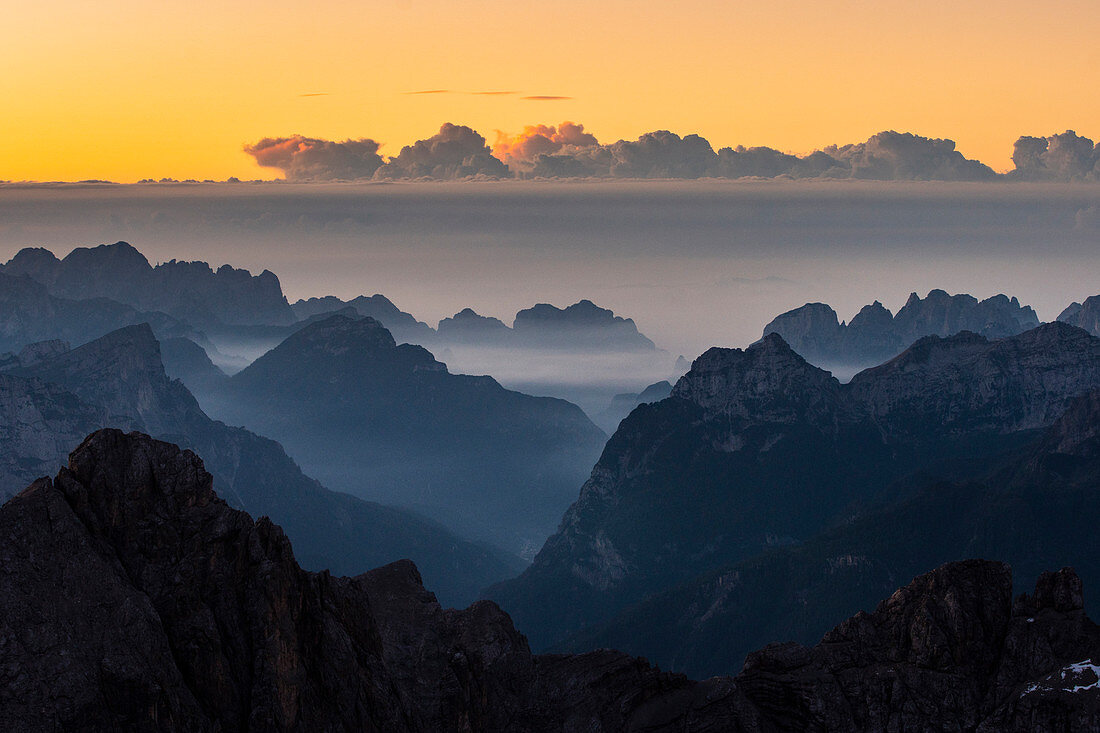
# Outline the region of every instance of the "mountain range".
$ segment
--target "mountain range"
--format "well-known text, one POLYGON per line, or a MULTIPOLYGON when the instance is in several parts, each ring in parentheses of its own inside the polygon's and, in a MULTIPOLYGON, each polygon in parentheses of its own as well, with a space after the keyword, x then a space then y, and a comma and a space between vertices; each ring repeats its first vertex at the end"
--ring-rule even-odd
MULTIPOLYGON (((948 338, 925 337, 890 362, 858 374, 846 385, 803 359, 774 332, 745 350, 713 348, 697 359, 666 400, 637 407, 620 425, 560 527, 521 576, 488 589, 487 595, 511 613, 537 649, 574 648, 608 639, 669 666, 703 674, 734 671, 758 639, 754 627, 806 638, 826 630, 823 619, 843 616, 900 575, 928 570, 941 560, 991 548, 1031 572, 1030 556, 1080 565, 1087 580, 1097 573, 1095 532, 1068 542, 1041 530, 1029 512, 1041 505, 1054 514, 1040 526, 1080 528, 1098 509, 1086 488, 1059 493, 1053 480, 1038 481, 1043 491, 1028 493, 1029 484, 1008 482, 1048 429, 1071 417, 1077 399, 1100 387, 1100 340, 1077 328, 1054 322, 1011 337, 991 340, 968 331, 948 338), (803 604, 821 590, 823 606, 806 609, 803 604), (938 519, 961 506, 953 525, 938 519), (937 533, 958 530, 949 543, 937 533), (939 500, 927 500, 927 491, 940 491, 939 500)), ((1052 449, 1050 462, 1070 460, 1052 449)))
POLYGON ((231 427, 208 418, 184 385, 167 377, 161 361, 159 345, 148 325, 126 327, 71 351, 59 351, 33 364, 0 374, 0 497, 6 498, 35 478, 52 473, 84 435, 103 426, 142 431, 170 439, 204 454, 221 493, 234 505, 279 521, 298 545, 300 555, 307 567, 351 574, 400 558, 415 558, 448 603, 468 603, 486 583, 512 575, 524 566, 516 557, 461 539, 434 522, 405 511, 328 490, 302 472, 277 443, 242 428, 231 427))
POLYGON ((408 561, 349 578, 302 571, 280 527, 230 508, 214 494, 212 478, 196 455, 143 435, 104 430, 88 436, 53 480, 41 479, 0 508, 0 632, 8 674, 0 675, 0 725, 9 730, 150 730, 621 731, 942 730, 1046 732, 1096 729, 1100 719, 1100 629, 1082 612, 1082 582, 1069 568, 1040 575, 1033 594, 1013 600, 1011 571, 1000 562, 957 562, 918 577, 867 613, 861 612, 830 631, 816 647, 777 643, 752 654, 740 675, 697 682, 650 667, 645 661, 607 650, 578 655, 534 656, 505 613, 488 601, 460 611, 443 611, 408 561))
POLYGON ((512 552, 533 552, 551 532, 600 452, 606 437, 576 406, 559 399, 534 397, 504 389, 490 377, 455 375, 421 346, 397 343, 389 331, 373 318, 335 315, 302 328, 226 382, 225 389, 208 400, 215 414, 226 421, 241 423, 280 441, 311 475, 338 489, 385 502, 415 507, 464 535, 494 543, 512 552))
POLYGON ((848 323, 840 322, 835 311, 824 303, 809 303, 778 316, 765 326, 764 335, 778 333, 799 354, 815 365, 846 371, 875 365, 895 356, 919 338, 930 335, 950 336, 963 331, 970 331, 991 338, 1014 335, 1039 325, 1039 321, 1033 309, 1003 295, 997 295, 981 301, 967 294, 951 295, 942 290, 931 290, 923 300, 914 292, 897 314, 893 314, 878 301, 863 307, 848 323))

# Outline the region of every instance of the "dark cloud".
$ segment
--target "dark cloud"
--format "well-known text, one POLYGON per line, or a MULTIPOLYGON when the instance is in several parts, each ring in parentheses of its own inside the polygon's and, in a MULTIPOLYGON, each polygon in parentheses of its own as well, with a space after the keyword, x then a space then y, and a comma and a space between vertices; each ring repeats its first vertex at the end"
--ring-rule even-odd
POLYGON ((399 154, 377 170, 374 177, 381 180, 428 178, 441 179, 454 179, 481 176, 501 178, 510 176, 508 168, 499 160, 493 156, 483 137, 469 127, 445 123, 436 135, 403 148, 399 154))
POLYGON ((693 134, 681 137, 667 130, 645 133, 635 141, 621 140, 609 146, 612 160, 609 174, 615 177, 636 178, 698 178, 714 175, 717 162, 717 156, 708 141, 700 136, 693 134))
POLYGON ((378 155, 379 143, 369 139, 347 140, 340 142, 311 138, 296 135, 291 137, 265 138, 252 145, 245 145, 244 150, 255 158, 259 165, 282 170, 288 181, 325 181, 370 179, 383 163, 382 157, 378 155))
POLYGON ((531 95, 522 97, 523 100, 538 101, 551 101, 570 100, 574 97, 567 96, 545 95, 531 95))
POLYGON ((1016 141, 1012 158, 1016 168, 1008 175, 1022 180, 1081 181, 1100 181, 1100 144, 1094 144, 1091 139, 1077 135, 1074 131, 1068 130, 1063 133, 1045 137, 1022 136, 1016 141))

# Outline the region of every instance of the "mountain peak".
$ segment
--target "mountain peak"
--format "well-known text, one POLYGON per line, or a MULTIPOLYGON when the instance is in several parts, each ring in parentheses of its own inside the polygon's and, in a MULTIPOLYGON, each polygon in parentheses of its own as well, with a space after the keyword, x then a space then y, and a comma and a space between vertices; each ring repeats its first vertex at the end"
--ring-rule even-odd
POLYGON ((677 381, 671 396, 689 400, 708 410, 743 417, 760 417, 763 412, 773 412, 772 419, 787 420, 806 410, 824 406, 822 400, 833 401, 839 390, 839 383, 827 372, 811 365, 795 352, 778 333, 771 333, 745 349, 711 348, 695 360, 690 371, 677 381))

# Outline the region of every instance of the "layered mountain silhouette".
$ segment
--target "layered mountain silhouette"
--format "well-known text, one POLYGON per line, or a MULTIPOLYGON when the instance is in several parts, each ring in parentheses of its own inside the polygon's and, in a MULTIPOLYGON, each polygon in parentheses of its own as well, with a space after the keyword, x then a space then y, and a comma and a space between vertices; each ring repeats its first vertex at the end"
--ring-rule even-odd
POLYGON ((615 395, 605 409, 593 418, 603 430, 613 433, 621 421, 637 406, 662 400, 670 396, 672 389, 672 384, 665 379, 650 385, 638 393, 623 393, 615 395))
POLYGON ((302 472, 277 443, 240 428, 234 428, 208 418, 185 386, 165 375, 159 344, 147 324, 124 328, 71 351, 62 351, 31 365, 0 373, 0 495, 9 496, 33 479, 53 472, 86 433, 105 426, 148 432, 202 452, 222 494, 235 505, 280 521, 298 544, 300 556, 308 567, 350 574, 402 557, 416 558, 448 603, 468 602, 487 583, 513 574, 523 566, 517 559, 461 539, 435 523, 412 514, 328 490, 302 472))
POLYGON ((0 638, 5 640, 5 662, 19 673, 0 676, 0 726, 12 730, 258 730, 515 731, 632 730, 666 731, 889 730, 1088 730, 1100 725, 1100 630, 1081 611, 1082 582, 1070 569, 1041 575, 1032 594, 1013 601, 1011 571, 1000 562, 957 562, 912 580, 869 613, 859 613, 831 630, 814 649, 794 644, 772 645, 752 655, 740 676, 696 682, 652 668, 644 661, 611 651, 565 656, 534 656, 505 613, 488 601, 461 611, 444 611, 407 561, 349 579, 302 571, 281 529, 262 517, 258 522, 220 501, 199 457, 146 436, 105 429, 84 440, 54 480, 41 479, 0 508, 0 638))
POLYGON ((147 322, 161 338, 187 337, 202 341, 203 337, 188 324, 163 313, 142 311, 107 298, 75 299, 52 296, 45 285, 24 275, 17 276, 0 272, 0 352, 17 352, 30 343, 54 340, 80 345, 123 327, 147 322))
MULTIPOLYGON (((632 606, 710 573, 793 547, 804 547, 823 534, 916 498, 936 481, 983 481, 1010 456, 1019 456, 1087 392, 1100 388, 1100 339, 1067 324, 1053 323, 1004 339, 991 340, 969 332, 946 338, 925 337, 890 362, 858 374, 847 385, 802 359, 774 332, 747 349, 711 349, 697 359, 666 400, 636 408, 613 435, 578 499, 526 572, 486 593, 510 612, 539 649, 559 643, 573 635, 597 629, 598 638, 624 638, 606 625, 632 606)), ((782 581, 762 575, 742 592, 760 596, 743 602, 753 615, 738 617, 738 624, 767 626, 775 616, 787 634, 799 618, 783 595, 768 595, 766 585, 782 581)), ((669 634, 635 635, 633 648, 684 669, 694 662, 669 654, 669 634)), ((1087 536, 1071 549, 1052 541, 1046 558, 1066 549, 1066 562, 1080 562, 1091 574, 1097 541, 1087 536)), ((1005 536, 1000 556, 1023 557, 1036 540, 1021 514, 1021 528, 1005 536)), ((719 661, 735 670, 746 650, 744 636, 691 669, 710 671, 719 661)), ((912 552, 917 560, 937 555, 936 539, 916 537, 912 552)), ((691 623, 692 614, 719 616, 719 606, 693 606, 676 619, 691 623)), ((837 608, 856 609, 864 594, 839 597, 837 608)), ((971 553, 968 544, 948 543, 945 548, 971 553)), ((738 608, 742 591, 730 580, 737 596, 727 607, 738 608)), ((878 576, 876 592, 895 577, 878 576)), ((992 509, 978 520, 999 518, 992 509)), ((1079 526, 1069 515, 1066 527, 1079 526)))
POLYGON ((895 316, 878 301, 864 307, 847 323, 840 322, 835 311, 824 303, 810 303, 778 316, 765 326, 764 335, 778 333, 798 353, 812 363, 822 366, 865 367, 880 363, 896 355, 919 338, 930 335, 949 336, 967 330, 992 339, 1013 335, 1040 325, 1034 310, 1002 294, 980 301, 968 294, 950 295, 942 290, 933 290, 923 299, 914 292, 895 316))
POLYGON ((843 523, 795 547, 777 548, 748 560, 710 572, 658 594, 622 612, 602 626, 576 634, 563 647, 585 649, 609 646, 647 655, 655 664, 703 677, 738 668, 749 651, 770 639, 787 638, 811 644, 842 615, 873 603, 902 579, 953 558, 972 556, 999 557, 1011 562, 1019 578, 1026 583, 1052 564, 1072 560, 1082 578, 1100 578, 1100 543, 1093 528, 1098 506, 1095 490, 1100 480, 1100 391, 1083 396, 1036 441, 998 460, 995 467, 978 478, 959 483, 925 478, 917 495, 843 523))
POLYGON ((536 549, 553 528, 601 450, 606 437, 577 407, 563 400, 533 397, 504 389, 492 378, 452 374, 423 347, 398 343, 377 320, 336 315, 304 327, 231 379, 221 396, 212 400, 217 415, 278 439, 308 472, 332 487, 392 503, 414 506, 464 534, 493 542, 514 552, 536 549))
POLYGON ((183 262, 174 260, 154 266, 135 248, 123 241, 115 244, 76 248, 61 260, 44 248, 25 248, 0 268, 4 274, 26 276, 45 285, 51 295, 72 300, 108 298, 143 311, 159 311, 199 328, 221 325, 287 325, 297 320, 283 295, 278 278, 268 270, 255 277, 247 271, 224 265, 214 271, 206 262, 183 262))

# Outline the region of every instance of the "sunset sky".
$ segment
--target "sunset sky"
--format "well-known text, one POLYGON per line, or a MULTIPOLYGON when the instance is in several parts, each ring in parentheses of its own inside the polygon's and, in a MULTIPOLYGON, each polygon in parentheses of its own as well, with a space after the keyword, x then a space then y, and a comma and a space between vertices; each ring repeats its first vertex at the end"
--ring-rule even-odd
POLYGON ((0 144, 0 180, 38 180, 275 177, 242 151, 242 145, 264 137, 297 133, 331 139, 367 137, 381 141, 388 156, 448 121, 472 126, 492 141, 495 130, 517 131, 528 124, 577 120, 604 143, 658 129, 703 135, 714 145, 766 145, 801 154, 829 144, 861 141, 879 130, 892 129, 954 139, 963 153, 1004 171, 1014 142, 1020 134, 1047 135, 1070 128, 1094 138, 1100 136, 1100 9, 1095 0, 870 2, 819 0, 722 1, 570 0, 545 3, 453 0, 266 2, 108 0, 43 0, 7 4, 0 30, 0 93, 3 99, 0 144))

